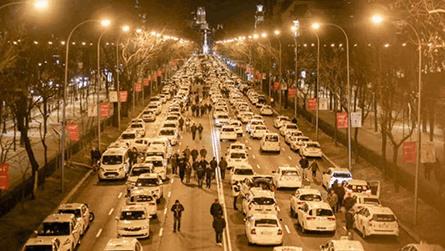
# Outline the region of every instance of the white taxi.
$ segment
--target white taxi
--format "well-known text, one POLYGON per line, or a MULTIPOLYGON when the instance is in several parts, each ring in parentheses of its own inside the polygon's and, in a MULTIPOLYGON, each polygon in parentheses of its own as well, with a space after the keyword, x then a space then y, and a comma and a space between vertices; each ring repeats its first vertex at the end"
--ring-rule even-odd
POLYGON ((136 149, 139 153, 143 153, 144 152, 147 150, 149 144, 149 140, 146 138, 137 138, 139 139, 135 139, 131 145, 130 148, 136 148, 136 149))
POLYGON ((273 111, 270 105, 263 105, 261 109, 260 110, 260 114, 266 116, 272 116, 274 112, 273 111))
POLYGON ((151 156, 147 156, 144 161, 144 163, 149 164, 151 164, 153 168, 153 173, 157 174, 162 180, 166 180, 167 176, 167 161, 161 156, 157 156, 153 155, 151 156))
POLYGON ((154 112, 149 110, 147 110, 143 112, 142 117, 143 121, 147 123, 150 122, 154 122, 156 120, 156 116, 154 112))
POLYGON ((164 137, 165 137, 168 139, 169 139, 171 145, 173 146, 177 144, 179 136, 177 128, 161 128, 159 132, 159 136, 164 137))
POLYGON ((290 147, 293 151, 299 152, 301 148, 304 144, 306 142, 310 141, 309 137, 301 135, 302 136, 296 136, 291 139, 289 143, 290 147))
POLYGON ((126 205, 121 209, 119 213, 119 217, 116 217, 117 225, 117 233, 118 237, 124 236, 128 236, 140 238, 148 238, 150 234, 150 217, 144 206, 140 205, 126 205))
POLYGON ((129 205, 139 205, 144 207, 148 214, 152 217, 157 218, 157 205, 156 198, 148 191, 142 188, 134 187, 136 188, 131 189, 127 197, 126 204, 129 205))
POLYGON ((303 233, 307 231, 336 232, 336 218, 331 208, 328 203, 324 202, 306 201, 302 207, 297 210, 298 225, 300 226, 303 233))
POLYGON ((61 246, 61 250, 67 250, 74 251, 76 247, 80 244, 80 237, 81 227, 73 214, 52 214, 47 216, 43 222, 41 228, 37 232, 37 237, 52 238, 56 238, 60 240, 61 246))
POLYGON ((281 245, 283 242, 283 231, 281 226, 280 221, 276 214, 255 214, 246 218, 245 223, 245 230, 248 241, 249 244, 264 245, 281 245))
POLYGON ((219 137, 220 141, 226 140, 230 140, 233 141, 237 140, 237 135, 238 137, 236 130, 234 126, 230 125, 223 125, 221 129, 219 131, 219 137))
POLYGON ((215 116, 215 126, 217 127, 221 127, 221 126, 229 123, 230 119, 228 113, 220 113, 215 116))
POLYGON ((25 244, 22 250, 23 251, 41 251, 39 250, 46 251, 62 251, 69 250, 69 248, 65 248, 60 244, 62 244, 58 238, 54 237, 31 237, 25 244))
POLYGON ((294 137, 301 136, 304 134, 299 130, 290 130, 292 131, 287 131, 284 136, 285 142, 286 144, 290 145, 290 144, 294 139, 294 137))
POLYGON ((139 175, 146 173, 153 173, 153 167, 151 163, 137 163, 133 165, 131 170, 130 171, 126 182, 127 188, 127 192, 134 187, 135 184, 137 179, 138 179, 139 175))
POLYGON ((226 153, 227 168, 230 169, 234 168, 232 167, 238 166, 244 163, 248 163, 248 155, 246 151, 244 150, 231 150, 226 153))
POLYGON ((98 177, 99 181, 108 180, 125 179, 129 170, 130 162, 129 164, 128 149, 126 148, 108 148, 102 155, 100 161, 100 167, 98 173, 98 177))
POLYGON ((339 168, 331 167, 325 172, 323 172, 322 179, 322 184, 326 189, 330 189, 332 185, 336 180, 338 184, 342 184, 343 182, 347 182, 352 179, 352 175, 350 171, 348 169, 344 168, 339 168))
POLYGON ((279 135, 276 133, 266 133, 261 140, 260 147, 260 151, 263 152, 277 152, 279 153, 281 149, 280 148, 280 142, 279 135))
POLYGON ((128 129, 137 131, 137 133, 141 136, 139 137, 144 137, 145 133, 145 122, 135 122, 131 123, 129 127, 128 128, 128 129))
POLYGON ((254 175, 255 173, 252 167, 247 163, 242 163, 242 164, 235 166, 230 170, 231 177, 230 178, 230 182, 231 184, 235 184, 237 182, 241 182, 245 180, 247 178, 251 179, 254 175))
POLYGON ((262 213, 269 214, 277 214, 277 204, 275 198, 274 192, 269 190, 255 189, 250 189, 250 191, 246 194, 242 201, 242 206, 243 214, 248 216, 254 214, 258 214, 262 213))
POLYGON ((297 131, 298 131, 298 127, 295 123, 289 122, 284 122, 280 125, 282 125, 279 130, 280 131, 280 135, 284 136, 286 132, 297 131))
POLYGON ((238 119, 240 119, 240 121, 244 124, 248 123, 252 118, 253 117, 253 113, 251 112, 242 112, 238 114, 238 119))
POLYGON ((156 198, 158 202, 163 198, 163 190, 162 181, 159 176, 158 174, 152 173, 145 173, 140 175, 139 176, 135 183, 134 188, 143 189, 145 190, 146 194, 148 194, 152 195, 156 198))
POLYGON ((274 184, 277 189, 282 188, 298 188, 302 186, 302 172, 301 168, 286 166, 282 166, 277 168, 277 170, 272 172, 273 180, 274 184))
POLYGON ((290 210, 291 216, 295 218, 297 216, 296 212, 301 209, 301 208, 305 203, 307 201, 313 201, 318 202, 323 201, 321 193, 319 190, 309 187, 303 187, 296 190, 295 194, 291 196, 290 201, 290 210))
POLYGON ((355 202, 351 210, 352 210, 353 213, 355 213, 361 210, 365 205, 369 205, 380 206, 382 205, 379 199, 376 195, 374 195, 363 193, 358 193, 360 194, 355 194, 352 196, 355 202))
POLYGON ((238 137, 242 137, 243 135, 243 133, 242 122, 238 120, 234 119, 233 119, 229 121, 229 125, 233 126, 234 127, 238 137))
POLYGON ((252 118, 246 126, 246 132, 249 133, 252 131, 254 126, 259 125, 265 125, 265 124, 264 120, 255 118, 256 119, 252 118))
POLYGON ((360 241, 354 240, 350 240, 347 236, 343 236, 338 240, 331 240, 328 242, 320 246, 320 250, 323 251, 365 251, 360 241))
POLYGON ((321 158, 323 154, 319 143, 316 141, 307 141, 301 147, 299 152, 301 156, 316 158, 321 158))
POLYGON ((113 238, 108 241, 104 250, 105 251, 123 251, 121 250, 130 251, 143 251, 143 247, 139 241, 135 238, 113 238))
POLYGON ((363 238, 365 238, 371 235, 388 235, 399 236, 399 226, 397 220, 397 218, 390 208, 381 206, 365 205, 354 215, 354 227, 362 234, 363 238))
POLYGON ((289 122, 290 122, 290 120, 288 116, 284 116, 280 115, 281 116, 276 116, 278 117, 274 120, 273 124, 275 128, 280 128, 282 125, 282 123, 289 122))
POLYGON ((267 127, 264 125, 255 125, 251 131, 250 132, 250 137, 256 139, 261 139, 268 131, 267 127))
POLYGON ((227 149, 229 151, 236 150, 240 150, 246 152, 247 150, 246 145, 242 143, 238 142, 234 142, 236 143, 231 143, 227 149))
POLYGON ((80 235, 83 235, 88 228, 95 217, 93 212, 89 209, 88 205, 83 203, 66 203, 59 205, 57 213, 60 214, 73 214, 75 217, 77 221, 80 226, 80 235))

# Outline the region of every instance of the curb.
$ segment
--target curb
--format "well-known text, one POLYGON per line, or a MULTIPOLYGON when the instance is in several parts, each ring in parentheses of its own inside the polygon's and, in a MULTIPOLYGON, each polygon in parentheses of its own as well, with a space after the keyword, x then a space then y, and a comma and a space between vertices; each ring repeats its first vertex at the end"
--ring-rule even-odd
POLYGON ((89 170, 84 176, 76 185, 61 201, 59 205, 62 204, 66 203, 80 187, 86 180, 91 174, 93 171, 94 170, 89 170))

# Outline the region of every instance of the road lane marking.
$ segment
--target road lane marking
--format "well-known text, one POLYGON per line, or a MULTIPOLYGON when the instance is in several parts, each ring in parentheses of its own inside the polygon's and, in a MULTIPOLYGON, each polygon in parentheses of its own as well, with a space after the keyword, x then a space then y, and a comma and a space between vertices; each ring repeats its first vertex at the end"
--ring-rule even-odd
POLYGON ((108 213, 109 216, 113 213, 114 209, 115 208, 111 208, 109 212, 108 213))
POLYGON ((172 177, 171 182, 172 185, 174 181, 174 180, 172 177))
POLYGON ((289 160, 292 160, 292 157, 290 156, 288 156, 289 160))
POLYGON ((257 164, 257 168, 260 169, 261 169, 261 168, 259 164, 257 164))
POLYGON ((96 239, 97 237, 98 239, 101 234, 103 230, 104 229, 100 228, 96 235, 96 239))
POLYGON ((286 225, 288 224, 283 225, 285 226, 285 229, 288 234, 290 234, 290 230, 288 226, 286 225))
POLYGON ((123 193, 121 191, 118 196, 118 200, 119 199, 122 197, 123 193))
POLYGON ((284 147, 280 148, 284 151, 285 151, 285 148, 284 147))
POLYGON ((280 212, 280 208, 281 207, 277 206, 277 211, 280 212))
POLYGON ((252 158, 255 159, 256 158, 255 155, 252 155, 252 158))
POLYGON ((171 195, 171 191, 169 191, 167 196, 169 199, 171 195))
POLYGON ((162 236, 163 234, 163 228, 161 227, 159 232, 159 236, 162 236))
POLYGON ((168 214, 167 213, 167 208, 165 208, 164 211, 164 215, 168 214))

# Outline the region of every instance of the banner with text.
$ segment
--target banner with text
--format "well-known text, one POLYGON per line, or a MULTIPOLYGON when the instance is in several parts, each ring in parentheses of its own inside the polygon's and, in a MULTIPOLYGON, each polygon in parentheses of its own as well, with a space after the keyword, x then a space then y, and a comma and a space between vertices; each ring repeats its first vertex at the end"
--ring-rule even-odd
POLYGON ((336 118, 337 128, 342 129, 347 128, 348 126, 348 114, 345 112, 339 112, 336 114, 336 118))
POLYGON ((408 141, 404 142, 402 147, 403 155, 402 153, 404 163, 416 163, 416 151, 417 153, 416 146, 416 142, 412 141, 408 141))

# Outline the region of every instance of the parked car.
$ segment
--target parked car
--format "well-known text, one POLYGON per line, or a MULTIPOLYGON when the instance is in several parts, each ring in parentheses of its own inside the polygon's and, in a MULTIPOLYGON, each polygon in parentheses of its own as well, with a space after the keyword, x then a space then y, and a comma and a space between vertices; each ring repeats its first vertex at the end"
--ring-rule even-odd
POLYGON ((281 245, 283 241, 283 231, 278 218, 276 214, 255 214, 246 218, 245 223, 245 230, 248 241, 249 244, 264 245, 281 245))

